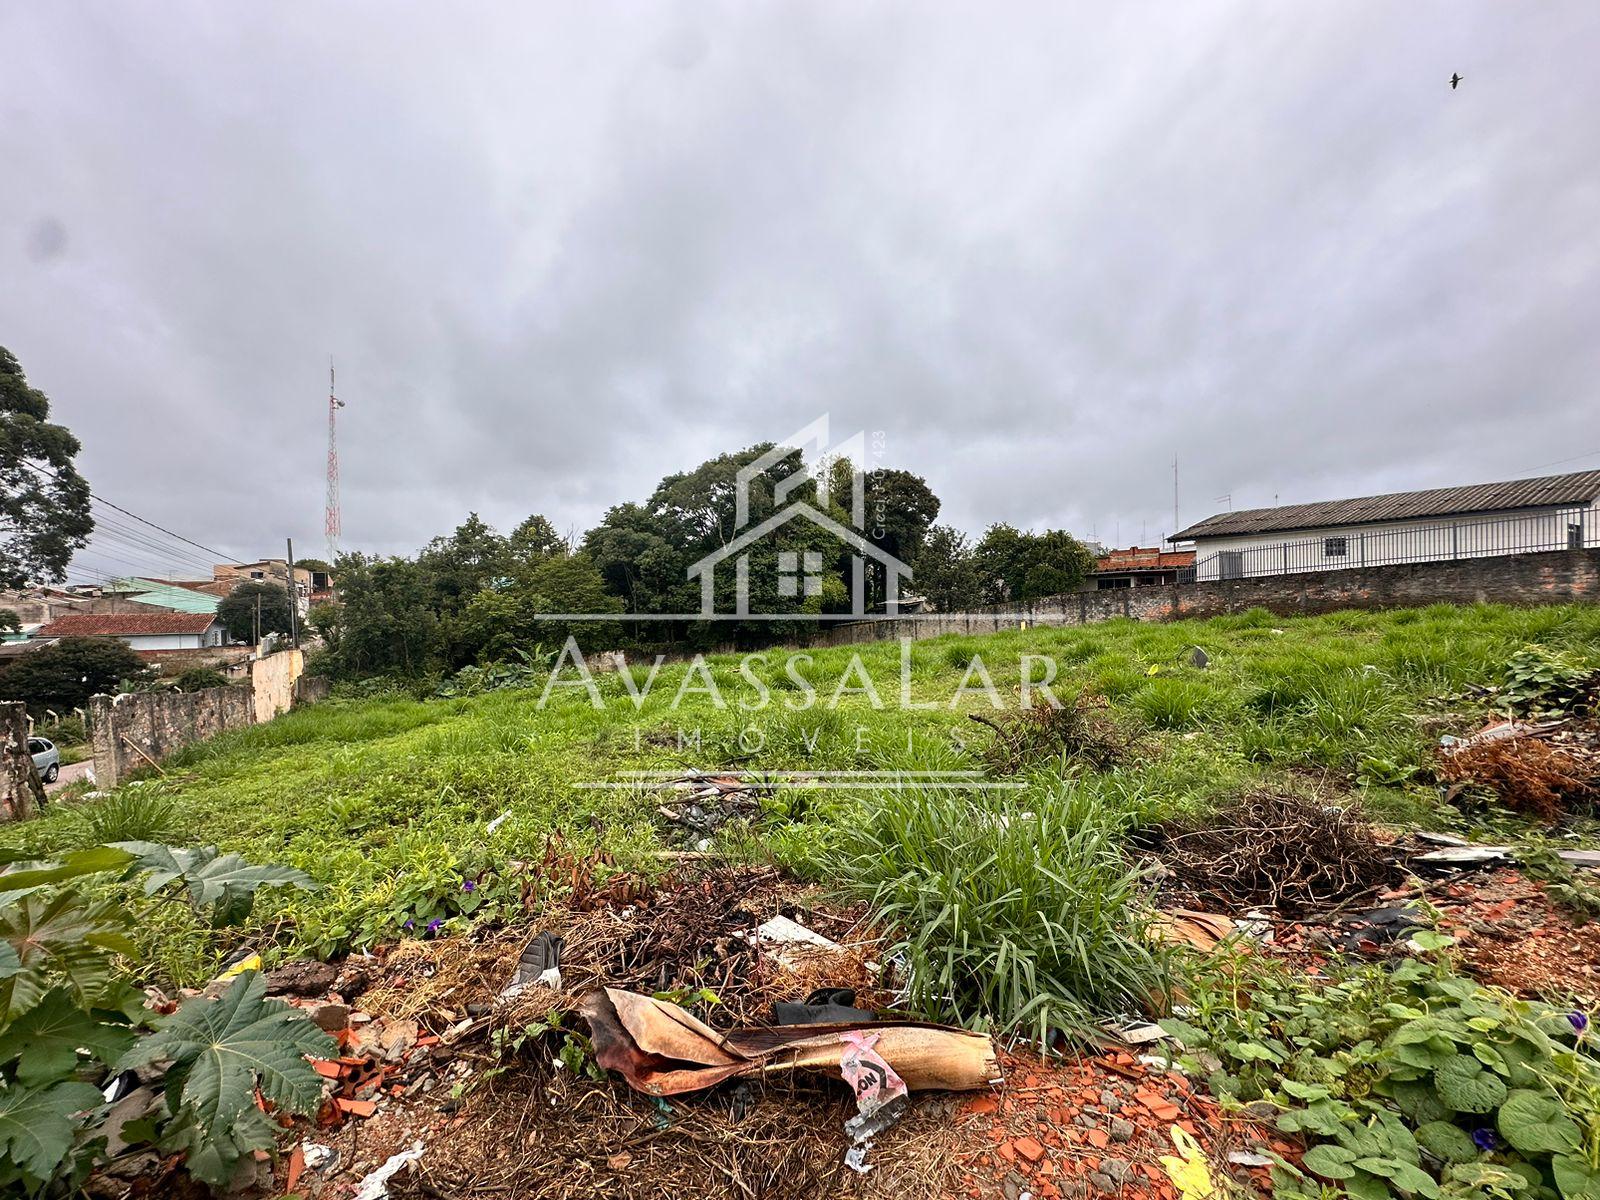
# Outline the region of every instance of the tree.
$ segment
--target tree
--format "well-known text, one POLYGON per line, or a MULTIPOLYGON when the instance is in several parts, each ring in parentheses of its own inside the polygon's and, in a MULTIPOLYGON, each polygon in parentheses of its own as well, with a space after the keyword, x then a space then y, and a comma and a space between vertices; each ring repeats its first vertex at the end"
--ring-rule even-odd
POLYGON ((13 609, 0 609, 0 632, 20 632, 22 625, 20 617, 13 609))
POLYGON ((31 581, 61 581, 73 554, 85 545, 94 527, 89 487, 72 464, 81 444, 64 426, 49 422, 49 401, 43 392, 29 386, 18 362, 8 350, 0 346, 0 528, 0 587, 17 588, 31 581))
POLYGON ((137 680, 147 675, 148 669, 142 659, 123 642, 111 638, 64 638, 16 660, 0 676, 0 694, 9 699, 22 701, 34 707, 67 710, 84 706, 92 695, 116 693, 123 680, 137 680))
POLYGON ((559 535, 550 521, 542 515, 532 514, 513 529, 507 540, 509 553, 516 566, 531 566, 540 561, 566 553, 567 547, 565 540, 559 535))
POLYGON ((926 537, 940 510, 941 502, 921 477, 899 469, 876 469, 865 473, 863 480, 866 525, 870 541, 915 569, 926 537))
POLYGON ((254 643, 261 636, 278 633, 288 634, 293 628, 288 594, 282 585, 264 581, 246 581, 238 585, 218 606, 217 616, 234 640, 254 643))
POLYGON ((327 644, 323 662, 332 673, 349 678, 388 674, 415 678, 444 670, 444 636, 428 572, 416 561, 397 557, 381 558, 345 553, 336 564, 341 603, 316 605, 310 613, 310 623, 327 644))
POLYGON ((516 650, 531 652, 535 646, 557 647, 572 635, 585 650, 614 648, 620 639, 620 626, 614 622, 565 621, 544 615, 556 613, 622 613, 622 601, 607 591, 604 580, 587 553, 579 553, 546 558, 508 588, 481 591, 466 607, 457 635, 479 664, 508 660, 516 650))
POLYGON ((983 603, 983 596, 970 542, 965 534, 949 526, 933 526, 927 534, 918 557, 913 580, 914 591, 924 597, 935 611, 945 613, 961 611, 983 603))
POLYGON ((1022 532, 1007 524, 997 523, 989 528, 973 552, 973 563, 984 599, 991 603, 1022 602, 1073 590, 1088 574, 1094 563, 1093 557, 1083 544, 1064 531, 1048 530, 1041 534, 1022 532))

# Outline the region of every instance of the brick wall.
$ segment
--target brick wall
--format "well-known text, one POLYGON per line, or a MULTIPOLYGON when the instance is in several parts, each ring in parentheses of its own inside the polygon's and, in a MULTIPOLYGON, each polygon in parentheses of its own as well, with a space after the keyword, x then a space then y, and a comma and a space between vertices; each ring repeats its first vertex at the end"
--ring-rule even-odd
POLYGON ((810 644, 824 646, 903 638, 927 638, 949 633, 983 633, 1029 625, 1078 626, 1123 617, 1150 622, 1205 617, 1262 608, 1287 617, 1346 609, 1379 609, 1423 606, 1431 603, 1537 605, 1579 601, 1600 602, 1600 550, 1584 549, 1432 563, 1407 564, 1200 583, 1069 593, 1027 603, 989 607, 955 614, 847 624, 820 629, 810 644))

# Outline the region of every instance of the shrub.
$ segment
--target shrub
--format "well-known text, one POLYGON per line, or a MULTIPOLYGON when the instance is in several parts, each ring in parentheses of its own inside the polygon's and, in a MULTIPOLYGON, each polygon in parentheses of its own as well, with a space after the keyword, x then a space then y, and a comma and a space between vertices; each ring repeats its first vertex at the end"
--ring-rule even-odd
MULTIPOLYGON (((1359 1200, 1396 1194, 1457 1200, 1489 1195, 1516 1198, 1554 1197, 1588 1200, 1600 1178, 1590 1155, 1600 1136, 1600 1071, 1583 1013, 1568 1014, 1458 977, 1442 965, 1412 959, 1393 971, 1367 966, 1319 980, 1293 976, 1279 965, 1243 960, 1214 962, 1189 982, 1190 1013, 1162 1024, 1183 1041, 1185 1067, 1204 1075, 1213 1093, 1240 1102, 1266 1101, 1282 1109, 1277 1128, 1308 1140, 1302 1171, 1281 1162, 1274 1172, 1274 1195, 1281 1200, 1311 1200, 1343 1192, 1359 1200)), ((1438 945, 1450 940, 1430 931, 1416 936, 1438 945)))
POLYGON ((66 710, 84 706, 92 695, 116 693, 122 680, 140 679, 148 675, 146 664, 132 649, 114 638, 87 637, 83 638, 63 638, 14 662, 0 677, 0 694, 9 699, 23 701, 32 707, 66 710))
POLYGON ((265 983, 254 971, 240 974, 218 998, 192 996, 172 1015, 158 1018, 144 1009, 142 995, 118 972, 114 955, 134 956, 128 907, 111 898, 91 900, 71 884, 78 878, 115 872, 147 876, 146 894, 181 881, 195 910, 210 910, 214 924, 243 919, 258 887, 309 881, 297 871, 245 865, 237 856, 153 846, 99 846, 51 863, 15 863, 0 872, 0 952, 5 978, 0 984, 0 1191, 7 1195, 72 1194, 104 1153, 109 1112, 102 1088, 113 1075, 158 1061, 169 1062, 162 1107, 145 1120, 119 1127, 130 1143, 150 1142, 163 1152, 184 1151, 191 1174, 217 1188, 228 1182, 241 1158, 274 1145, 280 1128, 257 1107, 258 1094, 285 1113, 310 1115, 321 1099, 321 1082, 303 1055, 333 1053, 336 1044, 293 1007, 264 997, 265 983), (139 1033, 141 1023, 154 1024, 154 1033, 139 1033))
POLYGON ((967 792, 903 789, 884 794, 858 810, 830 852, 830 873, 852 893, 868 900, 877 917, 903 933, 894 951, 904 955, 911 1006, 933 1019, 1023 1032, 1045 1043, 1054 1029, 1079 1039, 1089 1036, 1098 1015, 1144 1008, 1167 982, 1167 959, 1145 936, 1148 915, 1140 903, 1139 877, 1119 851, 1123 821, 1074 790, 1060 786, 1029 797, 1030 811, 994 811, 967 792))
POLYGON ((194 692, 213 688, 230 686, 230 680, 218 670, 204 667, 192 667, 184 671, 173 680, 173 686, 182 692, 194 692))
POLYGON ((78 810, 87 841, 94 844, 127 841, 167 841, 177 837, 183 827, 180 805, 174 800, 146 787, 132 786, 119 789, 101 800, 78 810))
POLYGON ((1513 655, 1506 666, 1506 682, 1499 695, 1500 704, 1509 713, 1522 716, 1574 712, 1592 708, 1600 694, 1600 669, 1581 662, 1568 655, 1540 646, 1527 646, 1513 655))

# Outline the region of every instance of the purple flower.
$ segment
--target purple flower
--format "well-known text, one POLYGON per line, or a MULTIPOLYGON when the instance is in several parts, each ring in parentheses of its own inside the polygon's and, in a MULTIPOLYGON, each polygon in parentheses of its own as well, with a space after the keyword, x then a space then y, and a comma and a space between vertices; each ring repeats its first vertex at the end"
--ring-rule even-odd
POLYGON ((1487 1128, 1480 1128, 1473 1131, 1471 1136, 1475 1145, 1482 1151, 1492 1151, 1497 1146, 1497 1140, 1493 1131, 1487 1128))
POLYGON ((1576 1010, 1566 1014, 1567 1019, 1577 1034, 1582 1035, 1588 1027, 1589 1021, 1585 1013, 1576 1010))
POLYGON ((403 924, 402 928, 407 931, 413 930, 415 926, 414 920, 408 918, 403 924))
POLYGON ((443 918, 436 918, 428 923, 426 930, 427 934, 431 935, 436 933, 443 923, 443 918))
POLYGON ((477 885, 475 881, 471 879, 466 879, 462 885, 462 890, 467 893, 471 893, 475 891, 477 885))

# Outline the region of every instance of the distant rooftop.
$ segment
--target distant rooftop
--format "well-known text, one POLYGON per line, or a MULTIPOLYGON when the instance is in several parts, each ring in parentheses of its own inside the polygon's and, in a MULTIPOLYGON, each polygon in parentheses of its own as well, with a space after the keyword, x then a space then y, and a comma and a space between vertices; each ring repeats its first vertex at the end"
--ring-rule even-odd
POLYGON ((222 598, 181 584, 134 577, 114 581, 108 588, 142 603, 167 608, 178 612, 214 614, 222 598))
POLYGON ((1135 547, 1111 550, 1097 560, 1095 568, 1096 573, 1150 570, 1167 570, 1190 567, 1195 564, 1195 551, 1163 551, 1158 547, 1135 547))
POLYGON ((1551 476, 1229 512, 1214 515, 1170 536, 1173 541, 1343 526, 1377 522, 1491 513, 1526 508, 1592 504, 1600 494, 1600 470, 1551 476))
POLYGON ((140 612, 105 614, 71 614, 62 616, 40 628, 36 636, 43 638, 109 636, 139 636, 205 633, 216 621, 214 613, 140 612))

